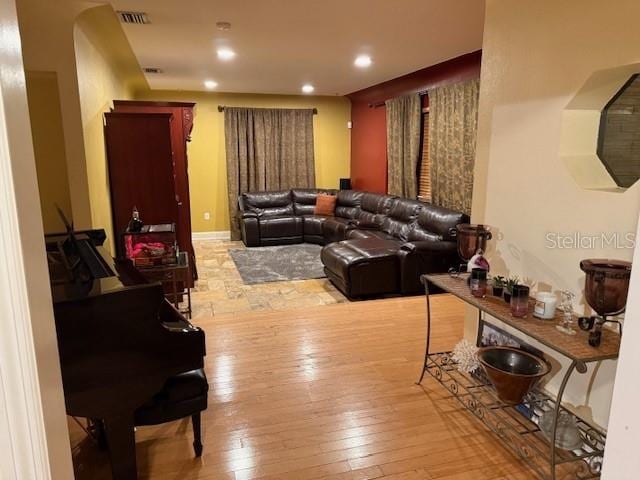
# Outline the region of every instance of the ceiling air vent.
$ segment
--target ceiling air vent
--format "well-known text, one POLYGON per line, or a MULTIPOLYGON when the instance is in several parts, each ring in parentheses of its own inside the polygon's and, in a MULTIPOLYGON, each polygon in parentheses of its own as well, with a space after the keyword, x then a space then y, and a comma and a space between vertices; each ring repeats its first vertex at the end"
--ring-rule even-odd
POLYGON ((150 22, 146 13, 142 12, 128 11, 119 11, 117 12, 121 22, 127 24, 136 24, 140 25, 149 24, 150 22))
POLYGON ((159 74, 163 73, 163 70, 161 68, 155 67, 144 67, 143 69, 144 73, 153 74, 159 74))

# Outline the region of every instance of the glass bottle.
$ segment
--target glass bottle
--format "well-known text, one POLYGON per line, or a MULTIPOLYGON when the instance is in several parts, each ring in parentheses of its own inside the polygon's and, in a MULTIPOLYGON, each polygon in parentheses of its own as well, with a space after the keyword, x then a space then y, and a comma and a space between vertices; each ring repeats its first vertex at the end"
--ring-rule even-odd
POLYGON ((510 302, 511 312, 512 316, 519 318, 524 318, 527 316, 529 308, 529 287, 525 285, 520 285, 518 284, 513 286, 511 298, 510 302))
POLYGON ((469 284, 471 291, 472 295, 479 298, 483 298, 486 296, 487 284, 487 270, 480 268, 474 268, 471 272, 470 280, 469 284))
POLYGON ((128 232, 140 232, 143 226, 143 223, 140 218, 139 213, 136 206, 133 207, 133 208, 131 221, 130 219, 127 229, 128 232))

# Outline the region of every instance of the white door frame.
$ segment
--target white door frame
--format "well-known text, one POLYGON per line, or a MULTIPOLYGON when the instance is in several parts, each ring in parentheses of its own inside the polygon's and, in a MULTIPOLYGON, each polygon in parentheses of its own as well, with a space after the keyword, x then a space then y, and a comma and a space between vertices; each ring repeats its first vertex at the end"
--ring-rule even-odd
POLYGON ((46 261, 37 181, 26 95, 25 79, 20 40, 14 0, 0 0, 0 479, 5 480, 72 480, 73 475, 51 298, 46 261))
POLYGON ((636 243, 633 259, 633 266, 624 323, 624 330, 617 367, 605 449, 602 480, 636 480, 640 473, 640 456, 637 451, 640 438, 640 381, 637 373, 640 367, 640 220, 639 219, 636 243))

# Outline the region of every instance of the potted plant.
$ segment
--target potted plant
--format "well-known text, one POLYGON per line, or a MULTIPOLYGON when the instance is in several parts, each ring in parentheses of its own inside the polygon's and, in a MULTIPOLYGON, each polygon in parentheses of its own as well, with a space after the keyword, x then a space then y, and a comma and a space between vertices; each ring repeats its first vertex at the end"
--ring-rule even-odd
POLYGON ((497 275, 493 277, 492 282, 493 291, 493 295, 497 297, 502 297, 503 295, 503 291, 505 284, 505 278, 502 276, 497 275))
POLYGON ((510 303, 513 287, 519 283, 519 277, 515 276, 511 276, 513 277, 508 277, 504 283, 504 292, 503 294, 505 302, 510 303))

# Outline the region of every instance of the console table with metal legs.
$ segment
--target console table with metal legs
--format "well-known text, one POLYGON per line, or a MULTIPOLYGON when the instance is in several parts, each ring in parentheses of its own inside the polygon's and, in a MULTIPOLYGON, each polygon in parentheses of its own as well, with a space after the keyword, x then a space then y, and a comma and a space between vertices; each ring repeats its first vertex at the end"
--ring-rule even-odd
POLYGON ((171 286, 171 291, 164 294, 173 304, 175 308, 190 319, 192 314, 191 291, 189 284, 192 279, 192 272, 187 252, 180 252, 176 263, 172 264, 160 265, 148 267, 138 267, 138 271, 146 278, 151 281, 158 281, 171 286), (183 297, 186 297, 186 306, 181 308, 180 302, 183 297))
MULTIPOLYGON (((559 314, 554 320, 540 320, 532 316, 533 300, 527 318, 516 318, 511 315, 509 306, 500 297, 475 298, 467 285, 467 274, 454 277, 448 274, 430 274, 421 276, 426 296, 426 347, 422 372, 418 384, 422 383, 427 373, 446 388, 461 404, 488 427, 509 449, 526 463, 538 477, 544 480, 587 479, 596 479, 600 477, 606 434, 603 430, 563 406, 562 401, 569 380, 576 371, 581 374, 587 373, 587 364, 618 358, 620 335, 612 331, 605 331, 600 347, 595 348, 588 345, 588 333, 578 330, 575 335, 566 335, 555 328, 560 320, 559 314), (480 368, 470 374, 459 371, 449 352, 431 352, 432 312, 429 286, 437 287, 439 293, 444 292, 454 296, 477 309, 479 326, 484 322, 492 323, 485 318, 489 315, 569 359, 570 363, 563 375, 557 395, 553 396, 538 388, 534 388, 525 398, 522 404, 516 406, 508 405, 499 400, 494 387, 480 368), (558 420, 561 414, 574 416, 583 445, 568 451, 557 446, 558 420), (552 428, 548 437, 540 428, 538 424, 543 415, 552 415, 552 428)), ((480 345, 481 335, 479 327, 477 342, 480 345)))

